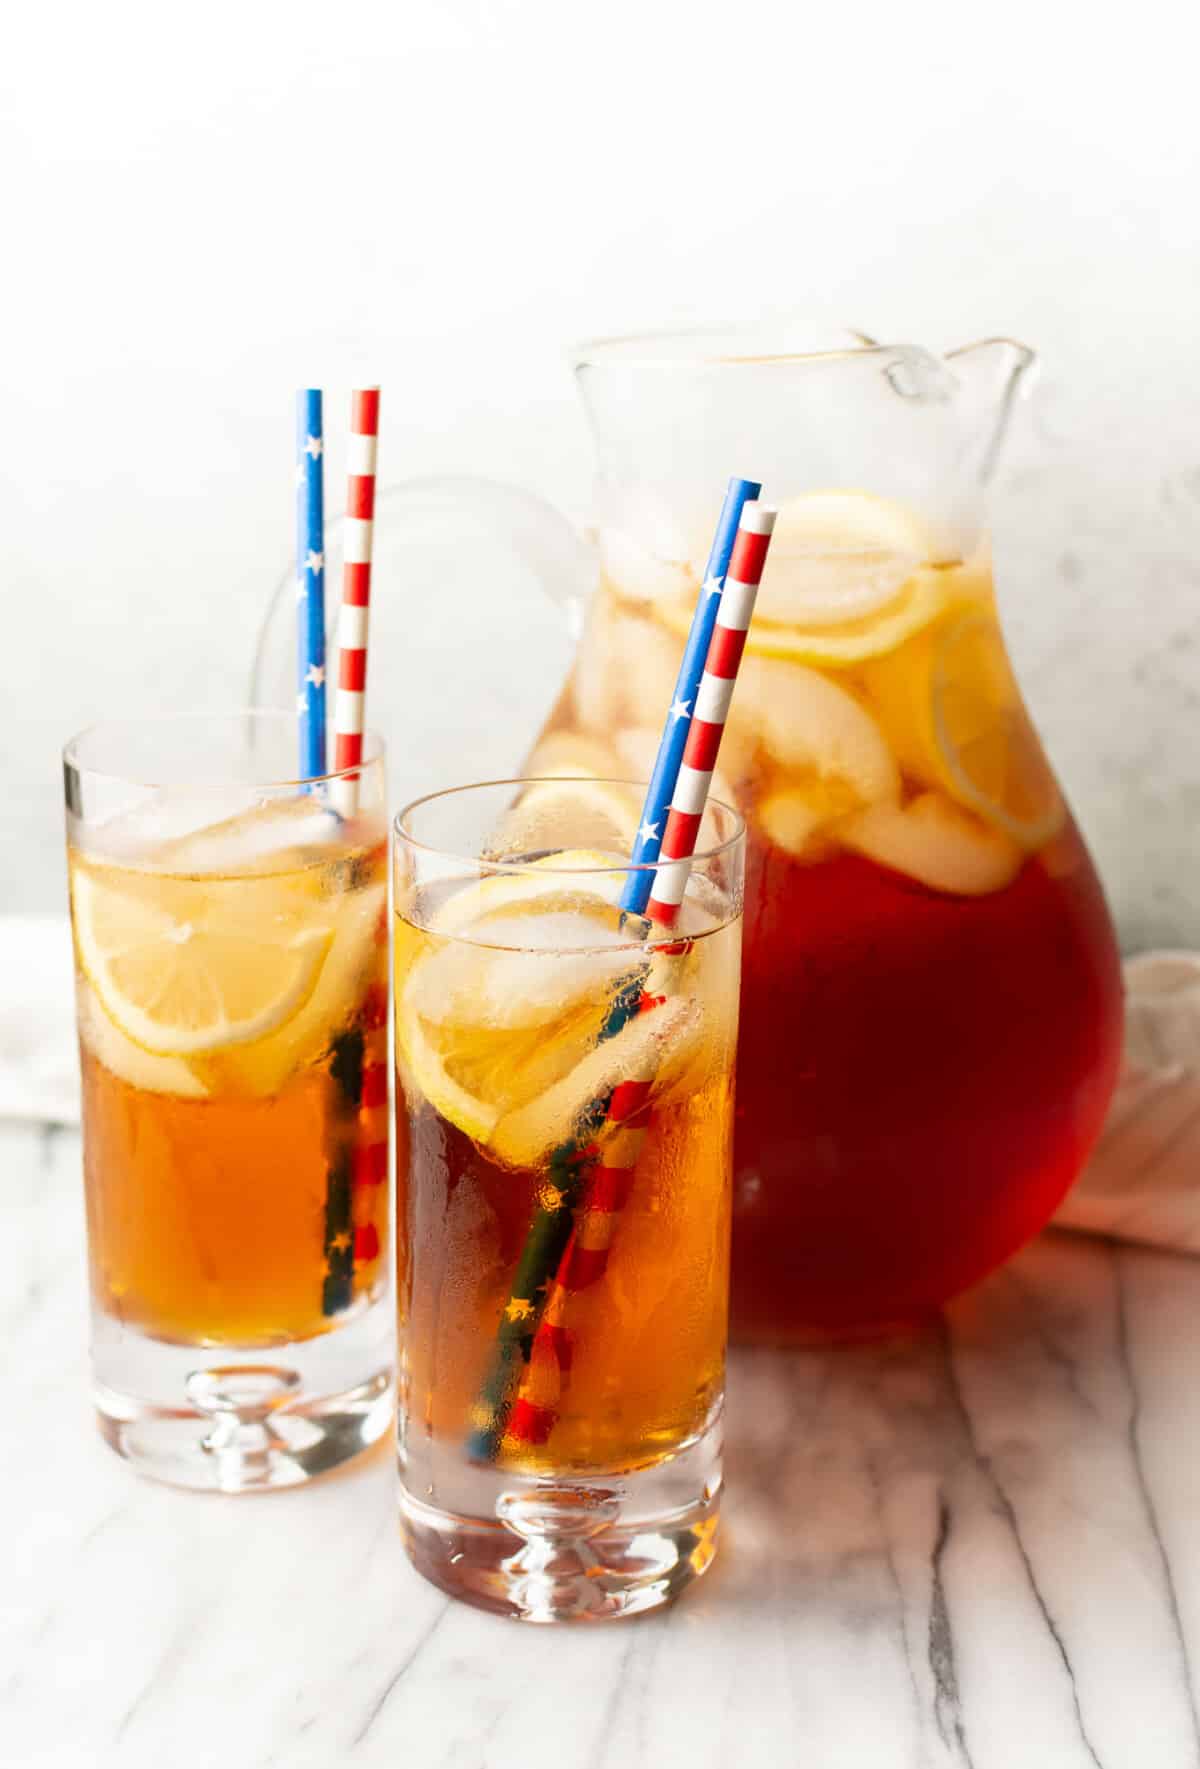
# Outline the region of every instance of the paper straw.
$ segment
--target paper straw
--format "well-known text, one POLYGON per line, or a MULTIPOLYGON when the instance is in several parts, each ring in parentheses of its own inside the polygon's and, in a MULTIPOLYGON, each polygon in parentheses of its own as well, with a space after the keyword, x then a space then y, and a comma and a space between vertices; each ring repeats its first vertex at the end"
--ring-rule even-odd
POLYGON ((325 621, 324 610, 324 483, 322 394, 319 389, 301 389, 297 396, 297 528, 298 678, 299 771, 306 780, 325 774, 326 761, 325 621))
MULTIPOLYGON (((574 1354, 574 1337, 565 1321, 570 1295, 602 1277, 646 1132, 657 1061, 652 1052, 638 1071, 623 1078, 607 1099, 593 1102, 572 1142, 552 1157, 549 1190, 560 1201, 537 1206, 498 1336, 497 1353, 480 1399, 467 1449, 476 1461, 494 1461, 506 1441, 518 1446, 544 1443, 554 1428, 574 1354), (518 1379, 521 1390, 513 1400, 511 1390, 518 1379)), ((775 510, 745 499, 703 667, 661 845, 663 860, 656 868, 645 914, 664 928, 673 925, 681 903, 775 519, 775 510)), ((676 990, 680 961, 691 948, 687 940, 653 947, 646 975, 619 997, 600 1035, 610 1039, 638 1013, 655 1010, 676 990)), ((668 718, 662 746, 671 740, 673 722, 668 718)))
MULTIPOLYGON (((354 768, 362 760, 364 725, 380 391, 377 387, 352 393, 349 447, 347 508, 344 526, 342 606, 339 617, 337 689, 334 716, 334 771, 354 768)), ((358 807, 358 774, 334 782, 334 807, 343 815, 352 815, 358 807)))
MULTIPOLYGON (((664 825, 673 795, 693 710, 743 507, 749 501, 759 499, 761 484, 736 477, 730 479, 714 538, 646 796, 632 855, 634 865, 643 868, 658 859, 664 825)), ((644 870, 629 873, 620 905, 629 912, 644 913, 652 881, 651 873, 644 870)))
POLYGON ((653 883, 645 911, 648 918, 671 926, 684 893, 737 674, 777 513, 755 501, 745 504, 714 626, 671 800, 653 883))

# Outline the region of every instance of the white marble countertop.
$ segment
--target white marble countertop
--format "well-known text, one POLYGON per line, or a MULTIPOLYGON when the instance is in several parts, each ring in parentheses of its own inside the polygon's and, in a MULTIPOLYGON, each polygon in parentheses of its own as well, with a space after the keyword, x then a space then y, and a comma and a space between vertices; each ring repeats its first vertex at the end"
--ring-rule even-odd
POLYGON ((253 1769, 405 1764, 406 1769, 644 1769, 656 1766, 855 1769, 1175 1769, 1200 1764, 1200 1262, 1061 1235, 1047 1237, 951 1311, 942 1333, 888 1348, 737 1356, 732 1367, 727 1528, 718 1567, 671 1611, 606 1629, 523 1629, 449 1602, 410 1571, 398 1540, 387 1451, 306 1490, 238 1500, 189 1496, 137 1480, 99 1440, 87 1404, 79 1144, 75 1132, 10 1127, 1 1132, 4 1404, 0 1504, 5 1530, 0 1757, 14 1766, 253 1769))

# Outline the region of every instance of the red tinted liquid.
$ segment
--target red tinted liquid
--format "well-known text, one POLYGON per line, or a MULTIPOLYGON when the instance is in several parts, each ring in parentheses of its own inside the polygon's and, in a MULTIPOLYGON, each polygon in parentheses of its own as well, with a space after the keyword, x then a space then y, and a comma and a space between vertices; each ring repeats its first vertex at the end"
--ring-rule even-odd
POLYGON ((759 842, 748 856, 742 1011, 737 1083, 733 1263, 733 1331, 739 1337, 782 1342, 816 1330, 865 1333, 920 1318, 1002 1261, 1047 1221, 1095 1143, 1115 1079, 1121 1040, 1121 975, 1104 898, 1081 841, 1068 829, 998 894, 968 899, 939 895, 850 855, 806 866, 759 842))

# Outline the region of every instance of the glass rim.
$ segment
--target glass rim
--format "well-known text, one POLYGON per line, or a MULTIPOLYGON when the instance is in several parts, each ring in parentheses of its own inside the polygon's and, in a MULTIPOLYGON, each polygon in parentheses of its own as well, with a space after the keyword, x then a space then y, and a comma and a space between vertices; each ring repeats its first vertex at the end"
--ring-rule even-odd
MULTIPOLYGON (((607 776, 572 776, 539 774, 473 781, 423 794, 402 807, 391 820, 394 838, 412 849, 465 866, 486 868, 488 872, 524 873, 535 870, 542 877, 549 873, 581 877, 606 877, 656 873, 671 861, 616 861, 603 865, 555 867, 546 856, 536 859, 491 859, 479 854, 462 854, 419 837, 405 826, 405 819, 423 807, 456 796, 492 788, 571 783, 631 787, 644 795, 646 782, 607 776)), ((724 800, 711 795, 706 801, 705 810, 713 806, 733 819, 733 832, 720 841, 697 849, 690 858, 691 866, 702 866, 729 852, 746 838, 746 822, 739 810, 724 800)))
POLYGON ((383 761, 386 746, 379 732, 369 729, 364 733, 362 758, 354 764, 314 774, 271 774, 239 781, 232 771, 214 773, 211 777, 165 778, 143 778, 143 770, 132 771, 94 765, 79 756, 79 747, 98 735, 129 730, 148 731, 201 723, 220 724, 249 720, 259 724, 286 722, 294 726, 295 714, 281 707, 237 707, 222 709, 197 709, 157 714, 133 714, 100 719, 76 732, 62 745, 62 763, 78 773, 96 779, 154 790, 219 788, 235 783, 268 790, 290 790, 347 779, 383 761))

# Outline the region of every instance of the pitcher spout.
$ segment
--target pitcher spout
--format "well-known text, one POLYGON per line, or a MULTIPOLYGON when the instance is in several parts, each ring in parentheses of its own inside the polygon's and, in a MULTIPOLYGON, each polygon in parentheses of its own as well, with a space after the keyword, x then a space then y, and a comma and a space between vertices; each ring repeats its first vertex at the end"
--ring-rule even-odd
POLYGON ((948 351, 945 359, 957 379, 966 420, 967 449, 974 458, 972 469, 979 482, 986 485, 992 479, 1016 403, 1036 362, 1036 353, 1022 342, 1006 337, 991 337, 948 351))

